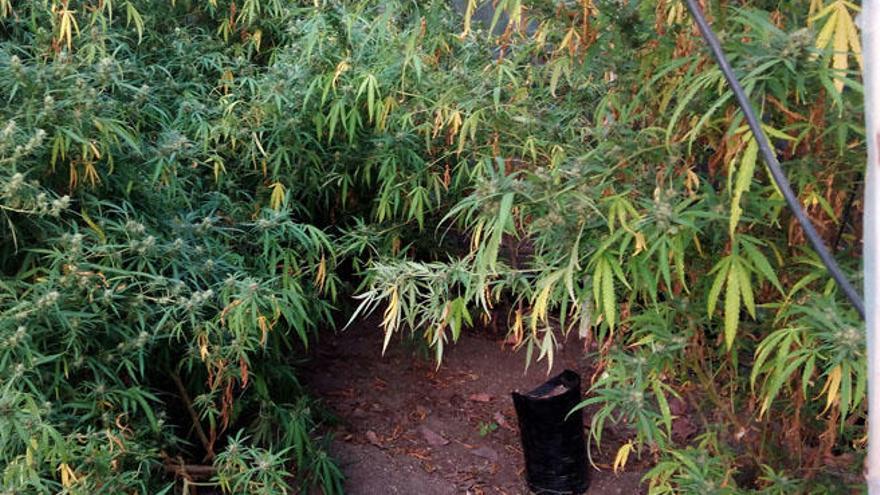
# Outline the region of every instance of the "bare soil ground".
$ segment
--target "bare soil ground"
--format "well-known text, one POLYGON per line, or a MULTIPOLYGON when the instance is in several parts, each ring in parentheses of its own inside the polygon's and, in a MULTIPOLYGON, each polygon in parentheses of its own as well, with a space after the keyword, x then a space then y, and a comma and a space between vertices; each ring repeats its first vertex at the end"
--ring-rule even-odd
MULTIPOLYGON (((325 334, 302 373, 311 391, 339 419, 333 430, 335 438, 331 449, 346 476, 346 494, 362 495, 524 494, 523 461, 516 418, 510 394, 514 390, 530 390, 548 378, 546 362, 534 364, 524 373, 524 353, 514 353, 495 339, 472 333, 463 335, 457 344, 447 346, 442 366, 438 370, 432 360, 418 355, 411 345, 393 340, 385 356, 381 356, 382 335, 380 329, 368 323, 334 335, 325 334)), ((602 471, 589 467, 592 480, 588 495, 635 494, 645 491, 639 481, 645 470, 636 466, 632 472, 612 474, 609 463, 617 447, 611 431, 602 439, 608 446, 592 456, 602 471)), ((591 366, 583 357, 579 343, 573 340, 559 350, 551 374, 567 368, 579 372, 586 382, 590 379, 591 366)))

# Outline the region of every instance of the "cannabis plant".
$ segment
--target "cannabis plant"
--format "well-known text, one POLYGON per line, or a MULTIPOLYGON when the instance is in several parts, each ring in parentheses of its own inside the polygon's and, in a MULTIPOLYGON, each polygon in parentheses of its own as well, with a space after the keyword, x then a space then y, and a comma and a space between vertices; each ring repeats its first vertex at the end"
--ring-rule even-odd
MULTIPOLYGON (((649 475, 653 492, 695 492, 792 486, 825 463, 840 463, 823 474, 846 484, 857 480, 856 459, 861 454, 866 376, 863 336, 857 315, 846 307, 760 164, 757 146, 718 70, 701 45, 681 2, 618 2, 582 1, 549 8, 538 3, 498 2, 495 18, 482 24, 473 17, 478 2, 467 2, 462 13, 464 31, 436 56, 437 64, 463 68, 472 59, 456 52, 489 41, 497 50, 482 56, 482 82, 452 111, 434 110, 431 137, 447 135, 445 143, 427 142, 429 154, 467 160, 467 187, 438 220, 438 236, 464 235, 467 240, 451 262, 414 249, 403 258, 375 260, 367 270, 361 309, 383 306, 386 337, 405 328, 421 332, 441 360, 443 345, 458 334, 458 327, 484 317, 500 319, 529 359, 551 359, 561 335, 575 330, 591 348, 598 367, 583 406, 592 411, 591 437, 601 451, 604 428, 614 423, 632 436, 617 450, 615 466, 623 466, 631 455, 648 455, 659 464, 649 475), (682 414, 701 419, 701 438, 681 438, 674 434, 682 414), (694 460, 694 452, 728 457, 719 465, 694 460), (685 473, 691 464, 700 470, 699 477, 685 473)), ((863 145, 860 87, 853 69, 862 62, 851 3, 811 2, 712 4, 708 9, 731 60, 814 222, 856 280, 859 231, 853 227, 863 145)))
MULTIPOLYGON (((291 493, 297 485, 319 485, 328 493, 340 492, 341 475, 318 441, 319 416, 296 379, 294 356, 308 346, 330 315, 337 282, 333 272, 334 248, 325 230, 311 224, 301 205, 271 181, 264 164, 252 168, 261 140, 243 123, 256 117, 257 105, 236 116, 232 70, 246 77, 269 77, 267 54, 256 49, 254 38, 237 42, 222 38, 228 5, 157 2, 74 2, 60 1, 0 5, 0 93, 5 101, 0 111, 0 207, 3 214, 0 297, 0 353, 2 487, 7 493, 168 493, 176 486, 209 484, 229 493, 291 493)), ((294 11, 285 7, 253 4, 233 17, 235 36, 250 31, 257 7, 274 28, 285 29, 294 11)))
MULTIPOLYGON (((318 404, 306 397, 296 379, 296 362, 322 329, 379 310, 387 347, 399 332, 411 332, 432 349, 437 362, 467 327, 499 326, 527 359, 552 361, 562 335, 577 333, 597 365, 584 404, 592 413, 592 454, 611 449, 618 470, 637 455, 654 464, 648 484, 655 493, 760 490, 770 493, 853 483, 863 448, 866 373, 861 327, 803 238, 759 160, 756 143, 679 0, 498 1, 485 17, 481 1, 453 2, 232 0, 51 0, 24 2, 0 0, 0 268, 0 397, 3 487, 8 492, 167 492, 207 484, 228 492, 282 493, 313 485, 339 492, 341 475, 324 450, 318 404), (604 440, 611 424, 627 438, 611 448, 604 440), (697 434, 677 434, 684 415, 697 424, 697 434)), ((864 147, 856 5, 842 0, 709 2, 708 13, 808 213, 854 280, 858 265, 861 159, 864 147)))

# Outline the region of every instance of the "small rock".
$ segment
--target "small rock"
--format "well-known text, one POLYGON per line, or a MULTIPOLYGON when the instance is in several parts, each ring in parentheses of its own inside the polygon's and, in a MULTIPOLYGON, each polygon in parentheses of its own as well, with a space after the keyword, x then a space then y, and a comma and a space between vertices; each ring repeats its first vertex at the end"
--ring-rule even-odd
POLYGON ((486 459, 492 462, 497 461, 499 456, 497 452, 489 447, 484 446, 482 447, 478 447, 470 452, 474 455, 486 459))
POLYGON ((485 393, 478 393, 469 395, 469 400, 476 402, 486 403, 491 402, 492 398, 489 394, 485 393))
POLYGON ((449 444, 449 440, 448 440, 441 435, 428 428, 424 426, 419 427, 419 432, 431 447, 440 447, 449 444))

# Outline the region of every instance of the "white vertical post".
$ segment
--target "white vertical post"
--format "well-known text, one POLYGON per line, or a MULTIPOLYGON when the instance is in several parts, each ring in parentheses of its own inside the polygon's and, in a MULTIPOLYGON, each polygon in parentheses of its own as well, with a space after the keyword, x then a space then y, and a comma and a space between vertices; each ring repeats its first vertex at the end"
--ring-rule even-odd
POLYGON ((864 290, 868 379, 868 450, 865 462, 865 473, 869 494, 880 495, 880 148, 880 61, 880 0, 864 0, 859 21, 861 27, 864 68, 864 77, 867 156, 865 176, 863 231, 864 290))

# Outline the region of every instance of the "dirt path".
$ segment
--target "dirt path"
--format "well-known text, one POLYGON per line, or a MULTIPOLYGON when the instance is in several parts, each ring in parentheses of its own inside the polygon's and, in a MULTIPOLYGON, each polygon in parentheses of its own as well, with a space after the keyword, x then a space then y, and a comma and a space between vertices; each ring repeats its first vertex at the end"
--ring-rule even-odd
MULTIPOLYGON (((448 346, 442 367, 436 371, 432 361, 416 356, 412 348, 400 342, 392 342, 385 356, 381 358, 381 334, 378 328, 366 325, 335 335, 325 334, 303 375, 313 394, 321 399, 339 419, 332 450, 347 477, 345 492, 354 495, 374 495, 518 494, 525 493, 522 471, 522 455, 510 392, 515 389, 528 390, 547 379, 546 363, 534 365, 524 374, 524 354, 514 354, 495 341, 476 335, 463 335, 458 345, 448 346)), ((639 493, 640 472, 613 475, 608 470, 598 471, 591 469, 591 495, 639 493)), ((589 377, 589 366, 581 356, 577 343, 572 342, 557 354, 553 372, 569 368, 589 377)), ((599 458, 608 463, 607 452, 599 458)))

